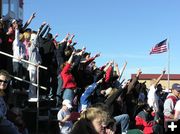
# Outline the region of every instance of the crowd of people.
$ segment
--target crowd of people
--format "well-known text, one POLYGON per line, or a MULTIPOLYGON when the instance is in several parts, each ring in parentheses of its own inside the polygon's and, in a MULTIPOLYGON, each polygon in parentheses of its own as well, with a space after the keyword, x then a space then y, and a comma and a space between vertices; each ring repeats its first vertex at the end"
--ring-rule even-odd
POLYGON ((37 102, 37 88, 32 84, 26 84, 13 78, 11 83, 9 74, 27 80, 33 83, 37 83, 37 69, 41 64, 49 69, 45 70, 40 70, 40 84, 46 86, 48 90, 45 93, 48 98, 56 100, 56 107, 60 107, 57 117, 59 128, 59 133, 64 134, 77 134, 81 133, 86 134, 113 134, 117 133, 126 134, 131 129, 139 129, 138 133, 151 134, 162 134, 168 131, 167 124, 169 121, 173 121, 177 122, 180 117, 180 84, 174 82, 170 93, 165 93, 160 82, 162 77, 167 71, 163 70, 161 75, 157 79, 153 79, 150 87, 146 87, 147 84, 139 82, 139 77, 142 72, 140 68, 137 72, 136 76, 128 80, 120 80, 127 63, 124 64, 121 70, 115 61, 109 61, 99 68, 95 63, 96 58, 100 57, 100 52, 91 57, 91 52, 87 52, 85 47, 80 49, 76 47, 77 42, 72 42, 76 35, 68 33, 62 41, 57 41, 57 35, 52 35, 50 25, 45 22, 42 23, 38 30, 34 30, 28 27, 31 22, 35 17, 35 13, 33 13, 29 20, 23 26, 22 22, 14 19, 10 20, 0 20, 0 51, 10 54, 14 56, 12 59, 0 54, 0 124, 0 134, 28 134, 28 130, 25 126, 25 123, 21 117, 21 112, 17 110, 18 108, 9 103, 8 98, 12 88, 19 88, 21 91, 26 90, 28 93, 28 101, 30 102, 36 100, 37 102), (26 60, 34 64, 27 64, 21 60, 26 60), (10 115, 15 115, 16 118, 12 119, 10 115))

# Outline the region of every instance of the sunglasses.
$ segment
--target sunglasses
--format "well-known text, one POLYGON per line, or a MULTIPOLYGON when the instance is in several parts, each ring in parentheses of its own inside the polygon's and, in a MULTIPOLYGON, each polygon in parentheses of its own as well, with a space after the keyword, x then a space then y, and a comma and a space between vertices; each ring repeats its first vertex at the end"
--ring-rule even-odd
POLYGON ((10 81, 6 80, 1 80, 0 78, 0 83, 4 83, 6 84, 10 81))

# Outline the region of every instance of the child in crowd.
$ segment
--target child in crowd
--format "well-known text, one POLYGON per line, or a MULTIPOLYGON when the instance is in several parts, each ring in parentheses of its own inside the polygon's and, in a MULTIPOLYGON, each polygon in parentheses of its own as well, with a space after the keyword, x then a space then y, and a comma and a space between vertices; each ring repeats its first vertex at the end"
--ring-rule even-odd
POLYGON ((70 110, 72 107, 71 103, 70 101, 66 99, 67 100, 63 100, 61 109, 59 111, 57 115, 57 118, 59 122, 60 134, 69 134, 73 125, 72 121, 69 121, 70 117, 70 110))

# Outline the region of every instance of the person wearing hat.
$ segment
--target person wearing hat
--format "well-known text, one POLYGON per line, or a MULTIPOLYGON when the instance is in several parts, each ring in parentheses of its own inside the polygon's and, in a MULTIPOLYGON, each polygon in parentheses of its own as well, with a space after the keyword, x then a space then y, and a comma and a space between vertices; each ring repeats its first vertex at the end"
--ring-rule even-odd
POLYGON ((173 119, 174 117, 174 108, 176 103, 178 99, 178 97, 180 93, 180 84, 176 83, 175 82, 172 86, 172 92, 168 94, 168 95, 164 103, 164 117, 166 118, 173 119))
POLYGON ((58 118, 59 124, 60 134, 69 134, 71 131, 73 125, 72 121, 68 120, 70 119, 70 113, 71 115, 70 110, 72 107, 72 105, 70 100, 64 99, 66 100, 63 100, 61 109, 59 111, 57 115, 57 120, 58 118))
POLYGON ((166 123, 170 120, 174 119, 175 111, 175 106, 179 98, 180 92, 180 84, 176 83, 175 82, 172 86, 172 92, 168 94, 164 103, 164 112, 163 110, 164 115, 165 131, 167 131, 167 125, 166 123))

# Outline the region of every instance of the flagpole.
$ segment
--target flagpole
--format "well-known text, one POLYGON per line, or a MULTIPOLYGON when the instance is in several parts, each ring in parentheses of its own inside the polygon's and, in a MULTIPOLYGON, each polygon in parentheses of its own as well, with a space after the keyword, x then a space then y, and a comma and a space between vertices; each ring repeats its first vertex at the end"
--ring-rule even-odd
POLYGON ((170 53, 169 40, 167 38, 168 51, 168 91, 170 88, 170 53))

